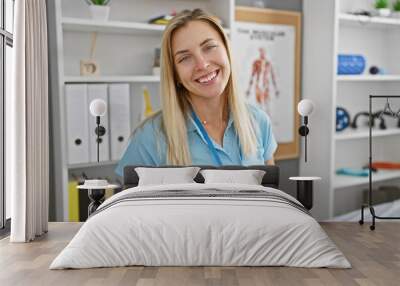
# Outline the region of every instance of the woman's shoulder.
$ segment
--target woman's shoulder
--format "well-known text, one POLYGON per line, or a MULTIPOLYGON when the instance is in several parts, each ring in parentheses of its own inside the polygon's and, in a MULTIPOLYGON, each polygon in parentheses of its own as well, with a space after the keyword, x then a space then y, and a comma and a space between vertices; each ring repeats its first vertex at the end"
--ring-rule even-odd
POLYGON ((254 104, 250 103, 247 103, 247 108, 249 112, 249 113, 253 118, 254 120, 260 124, 261 123, 269 124, 270 120, 269 117, 265 111, 258 106, 254 104))
POLYGON ((134 137, 150 137, 157 136, 159 135, 155 133, 161 132, 162 128, 162 113, 163 112, 159 111, 149 117, 145 119, 141 122, 139 124, 135 129, 132 135, 134 137))

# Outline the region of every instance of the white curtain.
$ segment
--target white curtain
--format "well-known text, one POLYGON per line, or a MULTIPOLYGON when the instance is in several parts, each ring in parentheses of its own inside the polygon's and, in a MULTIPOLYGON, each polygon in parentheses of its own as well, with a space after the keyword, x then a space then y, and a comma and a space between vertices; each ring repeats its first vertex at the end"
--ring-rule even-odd
POLYGON ((10 97, 6 98, 6 185, 11 191, 11 231, 10 242, 28 242, 48 231, 49 158, 48 107, 48 65, 46 5, 45 0, 19 0, 15 3, 14 34, 14 48, 13 92, 10 97))

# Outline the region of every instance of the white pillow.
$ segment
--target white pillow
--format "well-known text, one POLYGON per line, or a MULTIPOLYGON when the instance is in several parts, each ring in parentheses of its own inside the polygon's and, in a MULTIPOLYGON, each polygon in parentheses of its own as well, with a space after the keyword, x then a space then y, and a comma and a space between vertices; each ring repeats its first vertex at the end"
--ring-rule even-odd
POLYGON ((266 172, 262 170, 249 169, 243 170, 224 170, 206 169, 200 171, 205 180, 205 183, 229 183, 244 184, 257 185, 261 185, 263 177, 266 172))
POLYGON ((156 168, 137 167, 135 170, 139 177, 138 186, 153 185, 176 184, 191 183, 195 183, 194 179, 201 168, 197 167, 165 168, 156 168))

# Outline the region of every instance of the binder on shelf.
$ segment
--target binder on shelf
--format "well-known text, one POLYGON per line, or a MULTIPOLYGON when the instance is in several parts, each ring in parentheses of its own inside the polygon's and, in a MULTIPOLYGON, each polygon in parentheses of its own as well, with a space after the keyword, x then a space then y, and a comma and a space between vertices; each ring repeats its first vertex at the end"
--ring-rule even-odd
POLYGON ((89 129, 88 124, 88 115, 89 111, 87 101, 87 88, 86 84, 65 84, 65 94, 67 130, 68 162, 70 164, 85 163, 89 163, 89 140, 88 133, 89 129))
POLYGON ((109 109, 110 117, 109 115, 110 134, 111 156, 111 160, 118 160, 121 158, 122 154, 125 149, 127 142, 130 136, 131 129, 130 124, 130 91, 128 83, 124 83, 120 84, 109 84, 109 109))
POLYGON ((90 200, 88 196, 88 190, 82 189, 80 190, 79 191, 79 220, 80 222, 84 222, 87 220, 88 216, 88 207, 90 203, 90 200))
MULTIPOLYGON (((79 211, 79 220, 80 222, 84 222, 87 220, 88 216, 88 208, 90 201, 89 197, 88 196, 88 190, 84 189, 79 189, 78 193, 79 193, 78 205, 79 211)), ((78 185, 80 185, 84 184, 84 181, 89 178, 84 172, 78 176, 77 182, 78 180, 78 185)))
MULTIPOLYGON (((109 119, 108 121, 109 115, 108 110, 105 115, 101 117, 101 125, 105 127, 106 133, 100 138, 99 151, 99 161, 110 161, 110 153, 109 140, 110 136, 109 119)), ((97 126, 95 117, 91 115, 88 109, 87 116, 88 114, 89 130, 89 156, 90 162, 97 162, 97 136, 95 130, 97 126)), ((108 103, 107 84, 87 84, 88 106, 90 106, 91 101, 95 99, 101 99, 108 103)))
POLYGON ((146 86, 142 86, 143 94, 143 110, 141 113, 141 119, 140 121, 144 120, 150 116, 154 114, 154 112, 151 101, 151 96, 149 91, 147 87, 146 86))
POLYGON ((72 180, 68 182, 68 196, 69 200, 68 209, 68 214, 69 222, 78 222, 80 221, 79 202, 79 191, 77 188, 78 184, 78 180, 72 180))

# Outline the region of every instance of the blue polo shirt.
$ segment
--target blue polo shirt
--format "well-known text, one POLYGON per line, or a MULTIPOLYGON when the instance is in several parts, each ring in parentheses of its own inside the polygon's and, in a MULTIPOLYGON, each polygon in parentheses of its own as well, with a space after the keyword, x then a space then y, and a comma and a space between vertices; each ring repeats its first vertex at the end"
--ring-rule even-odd
MULTIPOLYGON (((215 147, 223 165, 263 165, 268 160, 272 158, 277 147, 277 143, 274 137, 269 117, 264 111, 257 107, 249 104, 248 106, 249 112, 256 124, 257 144, 257 148, 255 153, 243 158, 238 137, 235 130, 232 116, 230 115, 224 134, 222 146, 218 144, 211 138, 210 138, 215 147)), ((123 170, 126 165, 145 165, 158 166, 167 165, 167 147, 165 137, 161 130, 162 114, 161 113, 151 118, 135 131, 133 135, 130 139, 124 153, 115 170, 116 174, 123 177, 123 170)), ((191 116, 186 121, 188 144, 193 165, 215 165, 212 155, 205 139, 191 116)))

